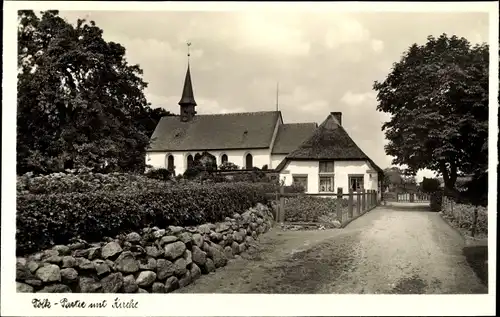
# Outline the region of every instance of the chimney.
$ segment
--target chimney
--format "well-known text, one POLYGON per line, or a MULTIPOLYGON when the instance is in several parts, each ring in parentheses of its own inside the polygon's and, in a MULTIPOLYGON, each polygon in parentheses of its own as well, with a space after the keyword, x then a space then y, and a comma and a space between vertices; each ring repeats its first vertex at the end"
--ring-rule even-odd
POLYGON ((342 126, 342 112, 331 112, 331 115, 337 120, 339 125, 342 126))

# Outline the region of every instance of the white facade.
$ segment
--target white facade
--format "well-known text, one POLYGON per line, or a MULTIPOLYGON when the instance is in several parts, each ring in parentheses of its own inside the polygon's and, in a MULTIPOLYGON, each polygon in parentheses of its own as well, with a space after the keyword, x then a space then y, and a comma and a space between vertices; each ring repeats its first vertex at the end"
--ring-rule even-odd
MULTIPOLYGON (((217 165, 220 165, 222 161, 222 157, 225 153, 228 157, 228 162, 234 163, 236 165, 240 168, 244 168, 246 163, 246 158, 247 154, 252 154, 253 166, 260 168, 267 164, 270 169, 271 160, 270 149, 251 149, 249 150, 243 150, 207 151, 211 154, 215 156, 217 165)), ((146 156, 146 164, 150 165, 154 168, 167 168, 167 160, 169 155, 174 156, 174 161, 175 175, 181 175, 187 170, 187 159, 189 155, 195 156, 198 152, 200 155, 203 151, 176 151, 172 152, 149 152, 146 156)))
MULTIPOLYGON (((327 176, 331 175, 334 179, 333 192, 337 192, 338 187, 342 188, 343 193, 348 193, 349 189, 349 177, 363 176, 363 186, 365 190, 378 190, 378 174, 370 165, 369 161, 334 161, 334 172, 330 174, 326 173, 321 175, 327 176)), ((307 193, 315 194, 320 193, 319 188, 319 180, 320 176, 319 169, 319 161, 289 161, 282 171, 280 173, 280 181, 283 181, 285 185, 291 185, 293 182, 293 177, 296 176, 302 177, 307 176, 307 193)))
POLYGON ((283 160, 286 156, 285 154, 272 154, 271 157, 271 162, 269 168, 275 169, 283 160))

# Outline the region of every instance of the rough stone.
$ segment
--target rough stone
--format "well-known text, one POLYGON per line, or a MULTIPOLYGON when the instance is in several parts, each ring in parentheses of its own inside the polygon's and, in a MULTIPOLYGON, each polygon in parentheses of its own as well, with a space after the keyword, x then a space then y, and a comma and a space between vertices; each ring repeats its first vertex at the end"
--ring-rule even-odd
POLYGON ((51 285, 45 286, 45 287, 37 292, 38 293, 72 293, 72 292, 69 286, 62 284, 53 284, 51 285))
POLYGON ((157 277, 159 280, 163 280, 168 277, 174 275, 175 269, 174 264, 170 261, 163 259, 158 259, 157 262, 157 267, 156 271, 157 273, 157 277))
POLYGON ((255 240, 257 240, 258 236, 257 232, 256 231, 252 231, 251 237, 255 240))
POLYGON ((160 257, 163 253, 158 247, 154 246, 146 246, 145 250, 147 255, 154 258, 160 257))
POLYGON ((91 261, 86 258, 80 257, 81 258, 76 258, 76 262, 79 269, 84 270, 91 270, 95 269, 94 265, 91 261))
POLYGON ((160 246, 164 246, 165 244, 169 244, 174 242, 178 240, 178 237, 174 236, 165 236, 161 238, 160 242, 160 246))
POLYGON ((245 236, 246 235, 241 233, 243 232, 239 231, 235 231, 234 233, 233 231, 233 240, 239 243, 243 241, 245 236))
POLYGON ((147 290, 140 288, 138 288, 137 293, 149 293, 147 290))
POLYGON ((46 265, 40 268, 36 271, 36 276, 42 281, 46 283, 49 282, 57 282, 61 281, 61 278, 60 269, 57 265, 51 264, 46 265))
POLYGON ((87 258, 90 260, 93 260, 99 258, 101 255, 101 247, 93 247, 88 249, 89 251, 87 258))
POLYGON ((63 256, 62 259, 62 267, 65 268, 71 268, 76 266, 77 264, 77 263, 76 259, 72 256, 63 256))
POLYGON ((48 258, 55 256, 59 256, 59 252, 57 250, 49 249, 51 250, 47 250, 43 251, 42 260, 46 260, 48 258))
POLYGON ((221 233, 226 231, 230 229, 231 225, 231 224, 226 221, 227 222, 219 223, 217 224, 215 230, 216 233, 221 233))
POLYGON ((215 271, 216 268, 214 262, 212 260, 208 258, 206 261, 206 262, 201 268, 203 273, 207 274, 211 272, 215 271))
POLYGON ((256 222, 258 225, 262 225, 264 222, 265 221, 261 218, 257 218, 256 222))
POLYGON ((247 244, 248 245, 253 245, 255 244, 255 240, 250 236, 247 236, 245 240, 245 241, 247 244))
POLYGON ((29 261, 28 263, 27 261, 26 268, 32 273, 34 273, 40 266, 38 262, 33 261, 29 261))
POLYGON ((76 281, 78 278, 78 273, 75 269, 71 268, 65 268, 60 270, 60 274, 63 282, 68 283, 70 283, 76 281))
POLYGON ((207 255, 211 258, 214 263, 216 268, 222 267, 226 265, 227 263, 227 259, 224 254, 224 253, 214 247, 210 247, 210 248, 207 253, 207 255))
POLYGON ((139 269, 139 265, 134 256, 130 251, 126 251, 120 254, 120 255, 115 262, 115 266, 118 271, 125 273, 133 273, 138 271, 139 269))
POLYGON ((190 270, 192 282, 193 281, 197 279, 202 275, 201 270, 194 262, 190 270))
POLYGON ((133 243, 138 243, 141 239, 141 235, 136 232, 132 232, 126 235, 126 241, 133 243))
POLYGON ((241 216, 242 225, 243 224, 245 225, 251 222, 251 211, 249 210, 245 211, 241 216))
POLYGON ((73 251, 74 250, 83 249, 85 246, 85 244, 81 242, 75 242, 77 243, 73 243, 69 245, 68 244, 69 249, 73 251))
POLYGON ((98 259, 93 261, 94 266, 99 277, 100 276, 101 276, 111 272, 111 270, 108 264, 103 260, 98 259))
POLYGON ((186 249, 186 245, 182 242, 178 241, 173 243, 169 244, 164 247, 165 253, 164 253, 166 258, 170 260, 174 260, 181 256, 183 256, 182 255, 186 249))
POLYGON ((90 251, 89 249, 78 249, 74 251, 73 254, 74 257, 82 257, 87 258, 90 251))
POLYGON ((238 213, 234 213, 232 217, 233 218, 236 220, 240 219, 241 217, 242 216, 238 213))
POLYGON ((210 246, 210 244, 206 242, 204 242, 203 246, 202 250, 203 248, 203 251, 207 252, 209 250, 210 246))
POLYGON ((25 283, 34 287, 39 287, 43 285, 41 284, 43 284, 41 280, 34 278, 36 279, 29 279, 24 281, 24 283, 25 283))
POLYGON ((52 255, 54 256, 47 257, 44 261, 44 262, 49 263, 56 264, 60 264, 62 260, 62 257, 58 255, 52 255))
POLYGON ((340 222, 338 220, 334 220, 332 223, 335 228, 340 228, 342 226, 340 222))
POLYGON ((239 254, 240 252, 239 244, 235 241, 234 241, 231 246, 232 252, 235 255, 239 254))
POLYGON ((197 234, 194 234, 192 238, 196 246, 200 248, 202 247, 204 242, 203 237, 201 234, 195 233, 197 234))
POLYGON ((62 256, 67 255, 69 255, 71 251, 69 247, 65 245, 57 245, 52 248, 52 249, 58 252, 58 255, 62 256))
POLYGON ((34 292, 34 288, 33 287, 29 285, 24 283, 16 282, 16 291, 20 293, 32 293, 34 292))
POLYGON ((114 257, 121 253, 123 250, 119 244, 117 242, 113 241, 108 243, 102 248, 101 253, 103 259, 113 258, 114 257))
POLYGON ((21 281, 27 280, 28 279, 32 279, 35 277, 32 273, 27 266, 20 263, 17 263, 16 266, 16 280, 21 281))
POLYGON ((190 271, 186 271, 184 275, 179 279, 179 287, 181 288, 186 286, 190 284, 192 280, 190 271))
POLYGON ((102 288, 104 293, 118 293, 124 284, 124 278, 122 274, 123 273, 117 272, 119 273, 112 273, 102 279, 101 278, 101 282, 102 288))
POLYGON ((147 258, 143 258, 139 259, 139 266, 140 270, 148 270, 152 271, 156 270, 157 263, 156 259, 152 258, 153 257, 149 257, 147 258))
POLYGON ((230 259, 233 258, 233 254, 232 249, 230 246, 226 246, 224 249, 224 253, 226 257, 226 258, 230 259))
POLYGON ((172 276, 168 278, 165 283, 165 292, 171 292, 179 288, 179 281, 176 276, 172 276))
POLYGON ((141 272, 140 272, 136 280, 137 285, 140 287, 147 287, 153 284, 157 277, 157 275, 155 272, 151 271, 143 271, 141 272))
POLYGON ((160 282, 154 282, 152 286, 152 293, 165 293, 165 284, 164 284, 160 282))
POLYGON ((79 288, 82 293, 97 293, 101 291, 102 287, 101 283, 90 277, 80 277, 78 285, 79 285, 79 288))
POLYGON ((169 226, 168 228, 171 233, 175 235, 184 232, 184 228, 179 226, 169 226))
POLYGON ((123 292, 126 293, 136 293, 138 289, 138 286, 135 279, 133 275, 128 275, 123 278, 123 292))
POLYGON ((192 247, 193 243, 193 238, 192 240, 193 235, 192 233, 186 232, 182 232, 179 236, 179 240, 185 244, 188 249, 189 249, 192 247))
POLYGON ((108 259, 104 261, 106 262, 105 263, 107 264, 111 271, 116 271, 115 263, 112 261, 108 259))
POLYGON ((246 247, 245 243, 241 243, 240 245, 239 243, 239 253, 243 253, 246 249, 246 247))
POLYGON ((189 250, 185 250, 184 255, 183 253, 183 257, 186 261, 186 263, 188 266, 193 262, 192 257, 192 252, 189 250))
POLYGON ((187 269, 187 263, 185 259, 183 258, 178 258, 174 263, 174 274, 178 276, 180 276, 186 273, 187 269))
POLYGON ((166 230, 165 229, 162 229, 154 231, 153 230, 152 235, 154 239, 159 239, 163 237, 166 233, 166 230))
POLYGON ((206 254, 206 253, 202 251, 199 247, 195 246, 193 246, 192 249, 192 258, 193 262, 200 266, 200 267, 205 265, 207 259, 206 254))
POLYGON ((209 234, 210 232, 210 226, 207 224, 203 224, 199 226, 198 227, 198 231, 203 234, 209 234))
POLYGON ((252 231, 256 230, 258 228, 258 224, 255 222, 251 222, 253 223, 249 223, 251 224, 249 225, 252 231))

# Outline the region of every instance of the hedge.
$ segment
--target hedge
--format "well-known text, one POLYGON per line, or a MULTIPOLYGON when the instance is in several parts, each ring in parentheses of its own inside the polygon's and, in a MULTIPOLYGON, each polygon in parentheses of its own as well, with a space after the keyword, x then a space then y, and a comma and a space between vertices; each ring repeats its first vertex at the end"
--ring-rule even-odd
POLYGON ((223 184, 199 185, 194 184, 150 190, 139 191, 135 190, 106 192, 100 191, 80 193, 76 192, 39 195, 33 194, 17 195, 17 251, 20 255, 48 248, 56 244, 66 244, 73 238, 80 238, 90 242, 100 241, 104 238, 141 229, 148 226, 156 226, 164 228, 170 225, 192 226, 210 222, 222 221, 236 212, 242 212, 259 202, 267 203, 265 193, 270 191, 265 184, 232 183, 223 184))
POLYGON ((344 212, 347 212, 348 202, 346 199, 337 199, 316 197, 304 195, 301 195, 296 197, 285 199, 285 221, 292 222, 320 222, 327 219, 336 218, 337 206, 340 203, 345 210, 344 212))

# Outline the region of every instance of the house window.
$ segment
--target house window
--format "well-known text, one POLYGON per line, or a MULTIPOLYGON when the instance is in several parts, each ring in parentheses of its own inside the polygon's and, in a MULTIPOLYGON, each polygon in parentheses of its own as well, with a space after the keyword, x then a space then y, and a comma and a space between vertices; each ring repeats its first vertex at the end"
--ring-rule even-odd
POLYGON ((172 172, 173 171, 175 167, 174 166, 174 156, 172 155, 168 155, 167 162, 167 169, 172 172))
POLYGON ((224 153, 221 157, 221 163, 223 164, 228 162, 228 156, 225 154, 224 153))
POLYGON ((246 169, 252 169, 253 165, 253 158, 251 154, 249 152, 246 156, 246 169))
POLYGON ((319 189, 320 192, 334 192, 334 177, 332 176, 320 176, 320 180, 319 189))
POLYGON ((188 169, 192 167, 193 165, 193 157, 192 155, 188 155, 187 158, 187 167, 188 169))
POLYGON ((308 178, 307 175, 294 175, 293 174, 292 179, 294 185, 298 185, 302 186, 305 190, 306 193, 307 191, 308 178))
POLYGON ((334 162, 332 161, 325 161, 321 162, 320 160, 319 165, 319 172, 322 173, 333 173, 334 171, 334 162))
POLYGON ((355 192, 357 192, 364 188, 364 175, 349 175, 349 183, 350 189, 351 189, 355 192))
POLYGON ((334 192, 334 162, 332 161, 320 161, 319 164, 319 191, 322 192, 334 192))

